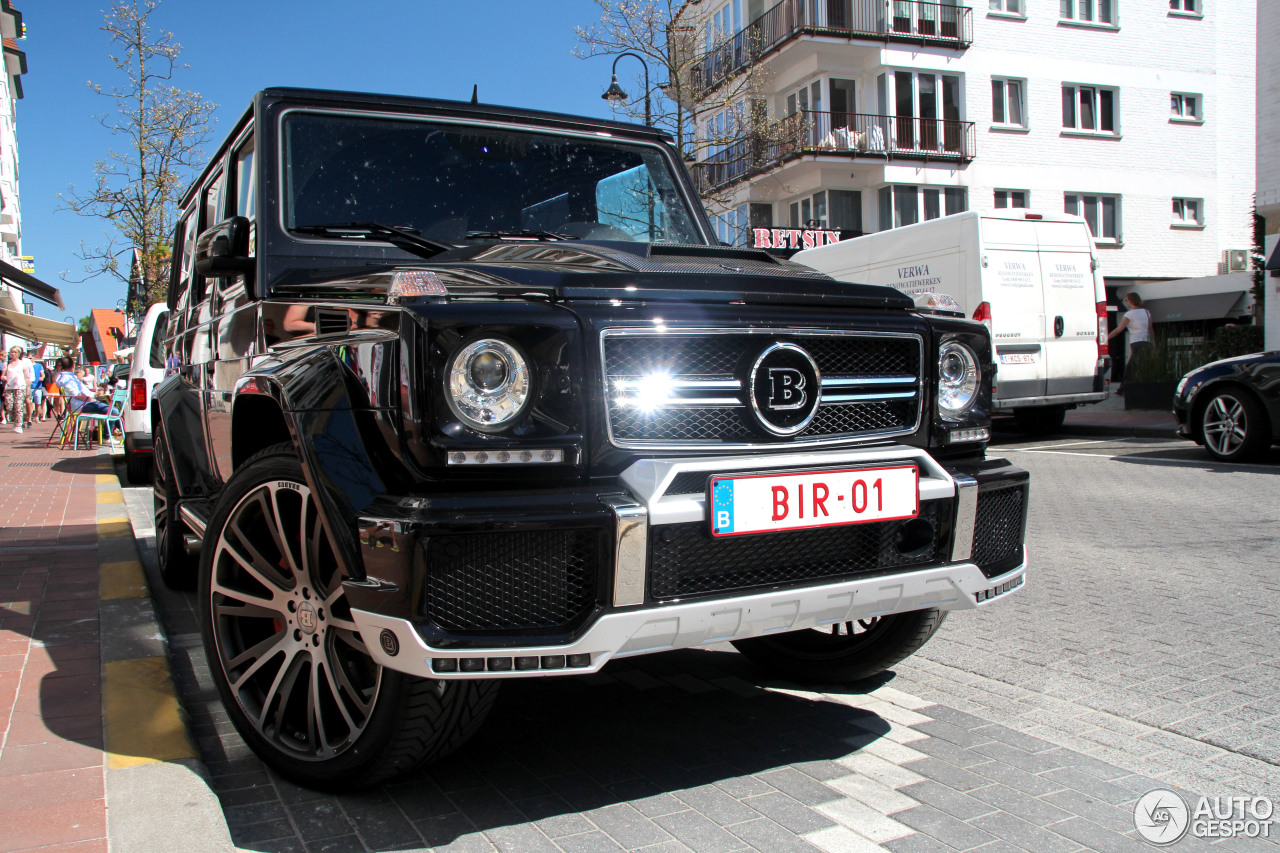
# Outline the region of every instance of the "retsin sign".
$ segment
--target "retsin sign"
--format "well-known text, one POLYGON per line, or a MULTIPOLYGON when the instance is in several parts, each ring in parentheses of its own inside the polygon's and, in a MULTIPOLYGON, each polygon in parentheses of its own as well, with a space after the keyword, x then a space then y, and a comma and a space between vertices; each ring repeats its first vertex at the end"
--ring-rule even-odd
POLYGON ((753 233, 753 248, 792 250, 808 249, 839 242, 841 238, 841 232, 837 230, 810 230, 767 228, 754 228, 753 233))

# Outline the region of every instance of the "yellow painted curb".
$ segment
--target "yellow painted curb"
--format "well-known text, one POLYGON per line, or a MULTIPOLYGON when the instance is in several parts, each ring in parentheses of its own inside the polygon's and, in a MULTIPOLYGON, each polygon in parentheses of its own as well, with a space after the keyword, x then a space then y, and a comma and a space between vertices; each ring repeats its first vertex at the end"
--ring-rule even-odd
POLYGON ((108 518, 97 520, 97 530, 99 539, 128 537, 132 538, 134 534, 128 518, 108 518))
POLYGON ((123 503, 123 493, 117 490, 117 491, 102 492, 97 494, 97 504, 123 503))
POLYGON ((105 752, 107 769, 115 769, 186 758, 196 758, 197 754, 188 740, 166 660, 162 656, 109 662, 104 665, 105 752))
POLYGON ((148 591, 141 563, 136 561, 102 563, 100 567, 100 597, 104 600, 110 600, 142 597, 147 595, 148 591))
POLYGON ((96 482, 100 484, 107 483, 114 483, 118 482, 118 478, 113 474, 98 474, 96 477, 96 482))

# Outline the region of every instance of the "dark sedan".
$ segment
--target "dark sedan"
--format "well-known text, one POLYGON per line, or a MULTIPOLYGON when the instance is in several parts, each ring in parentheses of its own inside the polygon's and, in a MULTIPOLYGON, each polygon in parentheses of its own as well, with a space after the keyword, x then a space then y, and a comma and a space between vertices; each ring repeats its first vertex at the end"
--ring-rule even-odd
POLYGON ((1200 444, 1216 459, 1233 462, 1255 459, 1274 443, 1280 442, 1280 352, 1270 351, 1220 360, 1195 369, 1184 376, 1177 387, 1172 409, 1179 423, 1179 434, 1200 444))

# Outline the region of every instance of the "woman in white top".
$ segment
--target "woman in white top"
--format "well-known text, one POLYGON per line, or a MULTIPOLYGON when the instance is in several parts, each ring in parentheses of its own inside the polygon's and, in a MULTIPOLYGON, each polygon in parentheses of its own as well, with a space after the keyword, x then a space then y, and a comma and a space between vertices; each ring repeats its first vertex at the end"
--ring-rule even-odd
MULTIPOLYGON (((1152 318, 1149 310, 1142 307, 1142 299, 1137 293, 1131 292, 1126 295, 1125 300, 1129 307, 1115 329, 1108 336, 1108 340, 1116 337, 1128 329, 1130 349, 1126 362, 1123 380, 1125 387, 1129 383, 1134 365, 1149 354, 1153 346, 1151 339, 1152 318)), ((1122 389, 1115 392, 1119 395, 1124 394, 1122 389)))
POLYGON ((10 415, 10 422, 15 424, 15 433, 22 433, 28 405, 30 389, 34 378, 30 362, 24 359, 21 348, 15 347, 8 353, 8 361, 3 369, 5 410, 10 415))

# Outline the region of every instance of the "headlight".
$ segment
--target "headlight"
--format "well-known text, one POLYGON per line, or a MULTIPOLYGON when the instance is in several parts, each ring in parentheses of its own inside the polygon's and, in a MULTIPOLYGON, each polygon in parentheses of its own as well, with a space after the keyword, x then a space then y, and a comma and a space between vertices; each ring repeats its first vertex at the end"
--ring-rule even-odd
POLYGON ((1175 390, 1175 397, 1181 397, 1182 394, 1188 383, 1189 376, 1184 376, 1179 382, 1175 390))
POLYGON ((947 420, 959 420, 973 405, 979 396, 980 372, 976 355, 968 346, 952 341, 943 345, 939 353, 939 371, 938 406, 941 417, 947 420))
POLYGON ((500 430, 516 419, 525 409, 530 397, 530 380, 527 362, 521 353, 511 344, 499 339, 482 339, 464 346, 452 359, 448 376, 448 401, 453 412, 470 427, 487 432, 500 430))

